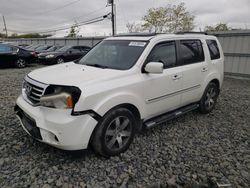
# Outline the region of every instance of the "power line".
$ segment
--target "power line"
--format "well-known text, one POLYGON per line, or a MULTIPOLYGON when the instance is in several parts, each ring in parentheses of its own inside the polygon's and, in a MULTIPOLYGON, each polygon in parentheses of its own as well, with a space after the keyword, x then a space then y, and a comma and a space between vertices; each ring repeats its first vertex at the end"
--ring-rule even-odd
POLYGON ((71 2, 70 2, 61 6, 56 7, 56 8, 41 12, 38 13, 38 15, 43 14, 45 14, 59 10, 72 5, 82 0, 76 0, 71 2))
MULTIPOLYGON (((97 9, 86 14, 83 14, 79 16, 69 19, 68 19, 67 23, 66 21, 59 22, 59 23, 47 26, 43 29, 40 30, 45 30, 49 28, 50 27, 55 27, 59 26, 58 27, 62 25, 64 26, 67 25, 71 25, 73 24, 72 21, 77 22, 77 19, 84 17, 88 17, 93 14, 100 11, 101 10, 105 9, 107 7, 103 7, 99 9, 97 9)), ((9 26, 12 26, 13 28, 13 25, 9 24, 9 26)), ((18 27, 20 29, 20 27, 19 26, 15 26, 14 27, 18 27)), ((33 20, 31 19, 26 19, 29 20, 33 20)), ((25 30, 26 29, 22 29, 20 30, 25 30)), ((38 25, 37 27, 39 27, 38 25)))
MULTIPOLYGON (((64 30, 71 28, 71 26, 69 27, 62 27, 54 29, 46 30, 41 31, 43 30, 29 31, 23 31, 10 29, 8 30, 12 32, 23 33, 48 33, 64 30)), ((101 16, 85 21, 78 22, 78 24, 76 25, 80 26, 87 25, 103 21, 105 19, 110 15, 110 13, 103 16, 101 16)))

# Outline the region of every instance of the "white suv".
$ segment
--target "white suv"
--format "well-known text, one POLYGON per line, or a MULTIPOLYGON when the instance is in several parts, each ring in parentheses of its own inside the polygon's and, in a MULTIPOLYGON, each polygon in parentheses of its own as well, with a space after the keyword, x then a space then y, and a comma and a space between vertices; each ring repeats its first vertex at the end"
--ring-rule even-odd
POLYGON ((126 150, 131 143, 136 132, 146 128, 152 127, 190 111, 198 108, 202 113, 207 113, 213 110, 223 82, 223 69, 224 59, 222 49, 216 37, 203 34, 181 33, 183 34, 169 34, 125 36, 119 36, 105 39, 97 45, 84 57, 77 63, 72 62, 48 67, 36 70, 28 74, 24 80, 22 94, 18 97, 15 108, 16 113, 25 131, 37 140, 65 150, 77 150, 84 149, 91 145, 96 153, 106 156, 116 155, 126 150))

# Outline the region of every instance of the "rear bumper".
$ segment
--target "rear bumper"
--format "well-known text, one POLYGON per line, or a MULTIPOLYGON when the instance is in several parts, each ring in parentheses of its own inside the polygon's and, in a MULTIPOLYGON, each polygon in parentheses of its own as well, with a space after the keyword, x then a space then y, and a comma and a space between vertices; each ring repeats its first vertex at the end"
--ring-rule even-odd
POLYGON ((68 150, 74 150, 87 149, 88 145, 91 135, 97 123, 97 121, 87 114, 79 116, 71 116, 71 110, 57 109, 48 108, 39 106, 32 106, 24 100, 22 96, 19 96, 16 103, 15 111, 18 118, 24 130, 31 136, 36 139, 40 141, 61 149, 68 150))

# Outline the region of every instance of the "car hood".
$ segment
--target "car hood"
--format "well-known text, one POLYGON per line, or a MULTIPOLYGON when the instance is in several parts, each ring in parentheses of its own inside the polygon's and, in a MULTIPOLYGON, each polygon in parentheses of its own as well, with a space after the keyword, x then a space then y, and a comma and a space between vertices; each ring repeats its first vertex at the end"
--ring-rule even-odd
POLYGON ((108 80, 112 80, 119 77, 120 78, 124 73, 125 72, 120 70, 106 69, 99 68, 83 65, 78 64, 71 62, 69 63, 63 63, 65 64, 51 66, 35 70, 28 74, 30 78, 35 80, 46 84, 59 85, 75 86, 80 87, 84 85, 85 85, 103 82, 108 80))

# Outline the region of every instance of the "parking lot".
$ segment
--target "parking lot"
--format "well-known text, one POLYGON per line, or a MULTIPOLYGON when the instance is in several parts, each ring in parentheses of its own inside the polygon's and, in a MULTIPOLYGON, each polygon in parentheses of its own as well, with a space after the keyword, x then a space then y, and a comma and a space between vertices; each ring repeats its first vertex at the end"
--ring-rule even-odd
POLYGON ((191 187, 195 184, 207 183, 207 178, 228 181, 235 187, 249 187, 250 181, 250 81, 230 78, 225 78, 223 88, 215 110, 207 115, 202 115, 195 111, 187 114, 162 126, 157 127, 137 135, 129 150, 117 157, 107 159, 95 155, 91 150, 74 152, 65 152, 35 141, 28 136, 21 127, 13 111, 15 100, 21 91, 22 80, 25 74, 41 66, 32 65, 24 69, 16 69, 12 68, 0 70, 0 118, 0 187, 86 187, 120 187, 147 187, 152 185, 165 187, 174 183, 173 179, 186 183, 191 187))

